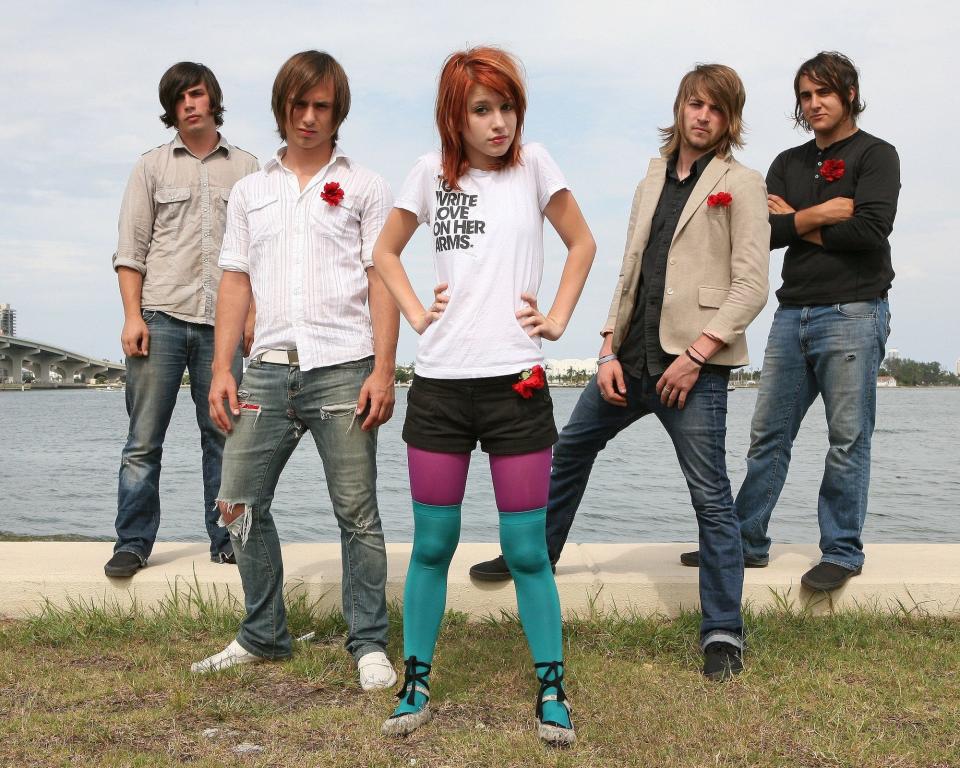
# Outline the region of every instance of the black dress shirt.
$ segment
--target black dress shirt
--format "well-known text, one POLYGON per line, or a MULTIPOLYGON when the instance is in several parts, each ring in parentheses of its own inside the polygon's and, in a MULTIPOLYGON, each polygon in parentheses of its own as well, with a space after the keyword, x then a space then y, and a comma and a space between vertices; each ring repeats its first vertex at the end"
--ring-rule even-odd
MULTIPOLYGON (((669 250, 681 214, 697 181, 716 153, 709 152, 696 161, 686 179, 680 180, 676 173, 676 155, 668 161, 665 182, 652 220, 649 238, 643 253, 636 302, 628 331, 618 353, 618 358, 624 370, 632 376, 639 377, 645 372, 654 377, 661 375, 676 357, 665 352, 660 344, 659 329, 665 283, 665 274, 669 250)), ((729 368, 709 366, 718 371, 728 372, 729 368)))

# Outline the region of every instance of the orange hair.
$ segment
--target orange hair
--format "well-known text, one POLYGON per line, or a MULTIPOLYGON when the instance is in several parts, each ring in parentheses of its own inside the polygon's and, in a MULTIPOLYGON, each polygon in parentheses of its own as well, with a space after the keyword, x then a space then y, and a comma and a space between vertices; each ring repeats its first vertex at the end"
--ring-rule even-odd
POLYGON ((509 149, 499 160, 503 169, 520 163, 521 135, 526 103, 525 89, 519 63, 512 55, 497 48, 481 46, 453 53, 446 59, 440 76, 435 113, 441 144, 441 165, 443 179, 454 189, 459 189, 458 179, 466 173, 469 166, 462 134, 466 122, 468 94, 474 85, 481 85, 512 101, 517 117, 516 133, 509 149))

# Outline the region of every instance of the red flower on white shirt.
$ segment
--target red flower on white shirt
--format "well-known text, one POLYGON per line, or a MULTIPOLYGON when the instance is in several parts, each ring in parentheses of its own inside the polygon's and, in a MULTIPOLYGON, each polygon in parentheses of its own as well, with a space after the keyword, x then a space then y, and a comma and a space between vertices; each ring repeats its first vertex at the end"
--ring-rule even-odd
POLYGON ((346 194, 338 182, 332 181, 325 183, 321 197, 329 206, 338 206, 346 194))
POLYGON ((823 162, 820 170, 820 174, 826 181, 831 182, 838 180, 845 174, 845 162, 841 159, 828 159, 823 162))
POLYGON ((731 204, 733 199, 731 194, 727 192, 719 192, 715 194, 709 195, 707 199, 707 203, 708 207, 727 207, 731 204))
POLYGON ((525 399, 531 399, 535 390, 543 389, 546 383, 545 374, 543 367, 538 365, 529 370, 525 370, 520 373, 520 380, 512 384, 512 389, 525 399))

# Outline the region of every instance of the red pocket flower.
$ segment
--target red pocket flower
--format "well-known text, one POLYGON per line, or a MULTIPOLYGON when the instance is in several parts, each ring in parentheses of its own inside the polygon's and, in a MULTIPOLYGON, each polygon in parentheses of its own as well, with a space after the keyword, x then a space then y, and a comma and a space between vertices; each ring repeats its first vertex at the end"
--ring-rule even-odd
POLYGON ((709 195, 707 199, 707 204, 709 208, 718 207, 726 208, 731 204, 733 199, 731 194, 727 192, 719 192, 715 194, 709 195))
POLYGON ((513 390, 519 394, 523 399, 530 399, 533 395, 534 391, 544 388, 546 383, 545 376, 545 372, 542 366, 538 365, 531 370, 526 370, 521 372, 519 381, 515 382, 512 386, 513 390))
POLYGON ((845 174, 845 162, 841 159, 829 159, 824 161, 820 169, 820 174, 826 181, 831 182, 838 180, 845 174))
POLYGON ((345 195, 344 191, 341 187, 338 182, 333 181, 325 184, 320 197, 330 206, 338 206, 345 195))

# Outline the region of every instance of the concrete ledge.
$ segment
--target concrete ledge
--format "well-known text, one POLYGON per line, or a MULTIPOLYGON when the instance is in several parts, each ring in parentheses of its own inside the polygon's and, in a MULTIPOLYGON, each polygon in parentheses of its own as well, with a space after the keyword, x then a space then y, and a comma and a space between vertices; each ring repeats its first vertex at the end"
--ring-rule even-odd
MULTIPOLYGON (((0 616, 19 617, 38 612, 45 601, 64 608, 71 601, 129 604, 133 598, 148 608, 168 596, 175 584, 182 590, 198 585, 202 591, 243 595, 236 567, 210 563, 206 543, 158 543, 147 567, 131 579, 107 579, 101 570, 113 551, 110 543, 0 542, 0 616)), ((745 570, 744 600, 755 608, 787 604, 816 613, 845 608, 868 607, 886 611, 918 609, 931 614, 960 616, 960 544, 876 544, 867 547, 865 572, 828 597, 800 588, 800 575, 819 559, 815 546, 785 545, 774 547, 769 568, 745 570)), ((557 569, 557 582, 565 615, 583 615, 615 611, 674 616, 681 609, 698 607, 698 570, 679 565, 678 554, 692 547, 687 544, 583 544, 567 546, 557 569)), ((461 544, 450 568, 447 608, 479 617, 517 610, 512 583, 489 584, 472 582, 468 576, 469 565, 498 555, 497 544, 461 544)), ((290 544, 283 548, 287 586, 303 588, 324 606, 340 606, 340 544, 290 544)), ((400 601, 411 547, 409 543, 388 545, 388 599, 400 601)))

